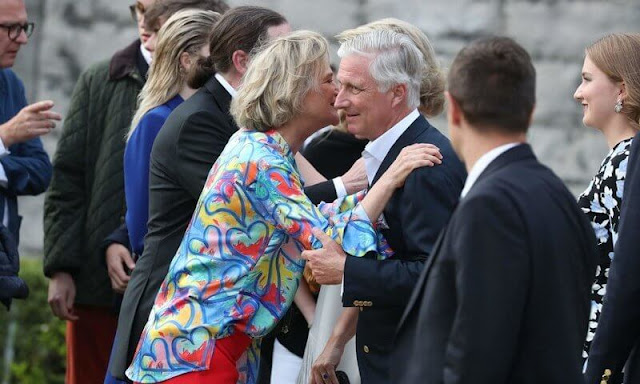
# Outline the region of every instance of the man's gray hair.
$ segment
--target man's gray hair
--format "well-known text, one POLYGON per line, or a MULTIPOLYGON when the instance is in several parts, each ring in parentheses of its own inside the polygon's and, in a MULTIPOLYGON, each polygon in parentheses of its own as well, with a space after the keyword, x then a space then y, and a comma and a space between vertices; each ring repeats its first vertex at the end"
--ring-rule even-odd
POLYGON ((411 108, 417 108, 420 102, 420 86, 423 73, 424 63, 423 55, 410 38, 405 35, 388 30, 375 30, 352 38, 342 42, 337 54, 342 58, 354 54, 372 58, 369 68, 370 73, 381 92, 386 92, 393 86, 397 84, 405 84, 407 88, 407 106, 411 108))

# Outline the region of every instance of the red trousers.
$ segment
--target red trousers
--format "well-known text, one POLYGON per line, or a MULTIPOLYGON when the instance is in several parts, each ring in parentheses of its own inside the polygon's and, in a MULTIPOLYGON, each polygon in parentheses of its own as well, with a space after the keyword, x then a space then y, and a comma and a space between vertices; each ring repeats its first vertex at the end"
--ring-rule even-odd
POLYGON ((80 319, 74 321, 67 321, 66 332, 67 359, 66 384, 103 383, 107 369, 111 350, 117 326, 117 316, 110 310, 105 308, 82 306, 75 305, 74 312, 80 319))
POLYGON ((241 332, 235 332, 234 334, 222 339, 216 340, 214 352, 210 362, 210 369, 202 371, 196 371, 184 374, 170 379, 163 382, 163 384, 235 384, 239 375, 236 368, 236 362, 250 346, 251 340, 247 335, 241 332))

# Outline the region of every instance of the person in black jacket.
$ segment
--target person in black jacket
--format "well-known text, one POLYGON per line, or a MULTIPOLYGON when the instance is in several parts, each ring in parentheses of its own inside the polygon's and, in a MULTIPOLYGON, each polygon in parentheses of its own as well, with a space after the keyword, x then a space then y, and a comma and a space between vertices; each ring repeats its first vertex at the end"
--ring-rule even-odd
POLYGON ((571 194, 553 172, 538 162, 525 138, 535 103, 535 71, 528 53, 512 39, 497 37, 477 41, 464 48, 455 59, 449 72, 448 118, 452 143, 468 169, 469 174, 456 209, 434 248, 399 323, 393 355, 392 383, 472 383, 476 384, 521 383, 581 383, 581 351, 588 324, 590 289, 597 259, 597 254, 593 230, 571 194))

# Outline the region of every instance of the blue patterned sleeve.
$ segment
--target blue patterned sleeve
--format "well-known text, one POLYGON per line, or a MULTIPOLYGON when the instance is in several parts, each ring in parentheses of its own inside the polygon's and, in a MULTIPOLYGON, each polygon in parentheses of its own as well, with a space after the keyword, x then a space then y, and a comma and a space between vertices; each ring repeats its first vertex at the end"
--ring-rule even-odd
POLYGON ((371 251, 378 252, 378 238, 375 230, 364 209, 358 203, 351 209, 345 209, 344 205, 337 204, 324 212, 331 212, 330 221, 325 217, 319 208, 314 205, 304 193, 299 175, 287 159, 280 157, 269 155, 257 160, 255 178, 248 188, 252 193, 256 210, 264 217, 274 222, 276 226, 282 229, 305 249, 316 249, 322 247, 321 243, 312 235, 311 229, 315 227, 321 229, 341 245, 346 252, 355 256, 362 256, 371 251))

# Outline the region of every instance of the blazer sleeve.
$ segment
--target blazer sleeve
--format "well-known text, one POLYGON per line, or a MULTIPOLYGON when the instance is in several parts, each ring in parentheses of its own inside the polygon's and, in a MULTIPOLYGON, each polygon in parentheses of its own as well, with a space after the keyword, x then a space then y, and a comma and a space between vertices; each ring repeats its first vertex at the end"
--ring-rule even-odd
POLYGON ((88 117, 91 76, 90 72, 85 72, 79 79, 73 92, 69 108, 53 162, 53 174, 50 186, 44 200, 44 273, 48 277, 59 271, 72 272, 79 269, 83 261, 82 257, 84 253, 82 249, 84 242, 79 240, 83 233, 87 214, 87 202, 85 180, 86 138, 89 124, 88 117))
POLYGON ((610 369, 613 374, 610 382, 616 382, 633 346, 637 344, 640 339, 640 284, 638 277, 640 273, 640 244, 637 239, 637 235, 640 231, 640 170, 638 166, 640 146, 640 135, 636 135, 631 148, 622 202, 618 236, 614 249, 615 256, 610 267, 606 293, 597 329, 590 349, 586 372, 586 384, 598 384, 605 369, 610 369))
POLYGON ((24 142, 16 144, 9 147, 10 154, 0 159, 0 161, 7 177, 8 185, 6 189, 7 193, 17 196, 24 195, 36 195, 44 192, 47 188, 51 179, 52 171, 52 166, 39 138, 35 138, 24 142))
POLYGON ((322 202, 329 202, 334 201, 337 197, 335 187, 332 180, 328 180, 323 182, 310 186, 304 188, 305 193, 314 204, 318 204, 322 202))
POLYGON ((279 160, 274 157, 266 157, 261 159, 269 163, 269 168, 256 171, 256 181, 249 183, 250 198, 254 200, 253 206, 263 217, 267 218, 292 238, 304 249, 317 249, 322 247, 321 242, 312 235, 312 228, 319 228, 341 244, 346 251, 358 256, 362 256, 372 251, 377 252, 378 239, 376 232, 365 211, 360 205, 356 205, 353 209, 342 212, 334 211, 330 219, 325 218, 320 209, 310 201, 303 191, 301 181, 296 172, 286 161, 279 160))
POLYGON ((413 172, 407 179, 403 188, 400 209, 402 228, 407 254, 402 255, 397 251, 395 256, 386 260, 376 260, 369 258, 361 258, 347 257, 344 274, 343 306, 353 306, 354 301, 370 301, 372 306, 397 307, 405 307, 427 259, 433 248, 439 234, 446 224, 458 199, 460 191, 445 173, 447 169, 430 169, 424 168, 413 172))
POLYGON ((456 215, 456 223, 449 230, 455 233, 452 252, 454 257, 456 300, 458 304, 445 352, 444 384, 508 382, 513 360, 517 355, 521 320, 527 300, 530 275, 530 256, 528 252, 525 222, 516 214, 516 210, 500 196, 473 196, 456 215), (490 361, 486 356, 487 346, 491 346, 490 361), (508 312, 499 308, 509 308, 508 312))

